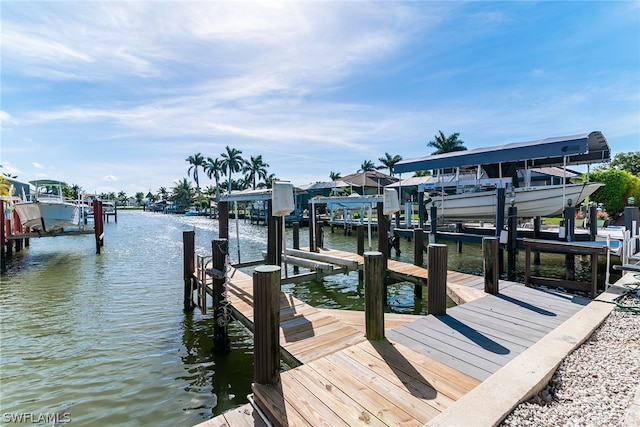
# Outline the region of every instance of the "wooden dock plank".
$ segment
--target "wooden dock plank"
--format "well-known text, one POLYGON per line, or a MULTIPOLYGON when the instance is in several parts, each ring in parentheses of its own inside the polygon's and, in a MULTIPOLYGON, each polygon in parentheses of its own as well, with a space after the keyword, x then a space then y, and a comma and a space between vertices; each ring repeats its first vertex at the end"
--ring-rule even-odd
POLYGON ((396 379, 392 378, 385 378, 380 376, 371 370, 369 366, 363 364, 342 352, 329 355, 326 360, 338 367, 339 371, 346 372, 362 381, 370 388, 380 395, 385 396, 389 399, 396 410, 401 410, 412 416, 418 422, 424 424, 441 412, 418 397, 413 395, 409 390, 396 379))
MULTIPOLYGON (((444 316, 421 316, 401 315, 385 317, 386 340, 367 341, 364 335, 364 313, 345 312, 315 308, 283 292, 280 296, 280 338, 283 349, 303 364, 280 375, 282 381, 276 386, 252 385, 256 400, 271 419, 284 425, 332 425, 423 425, 443 411, 531 345, 581 309, 586 300, 528 288, 514 282, 500 281, 498 295, 485 295, 483 277, 463 273, 447 272, 448 292, 467 303, 449 309, 444 316)), ((249 324, 253 316, 253 290, 252 277, 239 271, 231 271, 232 282, 229 288, 229 300, 249 324)), ((427 270, 422 267, 390 260, 389 265, 398 274, 426 280, 427 270)), ((218 422, 242 426, 251 420, 245 412, 237 411, 218 422)), ((357 254, 321 249, 321 253, 357 261, 362 268, 363 258, 357 254)))
POLYGON ((303 366, 287 373, 294 378, 312 394, 318 397, 323 404, 335 414, 343 420, 345 424, 350 425, 384 426, 386 424, 377 418, 377 416, 361 405, 351 397, 351 395, 337 387, 334 387, 316 371, 306 366, 303 366))
POLYGON ((479 384, 478 380, 424 355, 416 352, 414 352, 398 343, 392 342, 388 340, 382 340, 378 341, 367 341, 357 346, 375 357, 381 358, 400 369, 402 369, 407 361, 413 366, 408 372, 420 372, 420 375, 424 378, 434 387, 436 391, 456 400, 474 388, 479 384))
POLYGON ((375 408, 375 416, 387 425, 420 427, 423 424, 395 405, 384 396, 379 394, 359 380, 357 376, 349 375, 345 375, 343 371, 326 359, 316 359, 307 366, 316 371, 324 380, 325 387, 337 387, 353 399, 360 405, 366 408, 375 408))

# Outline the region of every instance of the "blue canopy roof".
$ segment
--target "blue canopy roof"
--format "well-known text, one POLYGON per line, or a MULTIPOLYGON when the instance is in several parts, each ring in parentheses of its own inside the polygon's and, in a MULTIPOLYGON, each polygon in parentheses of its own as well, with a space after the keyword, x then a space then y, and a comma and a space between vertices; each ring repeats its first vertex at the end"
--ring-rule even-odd
POLYGON ((610 160, 610 149, 606 139, 600 131, 595 131, 590 133, 563 137, 553 137, 535 141, 511 143, 502 146, 479 148, 469 150, 453 152, 400 161, 394 167, 394 172, 398 173, 460 167, 467 167, 503 163, 514 163, 523 168, 526 160, 528 167, 555 166, 563 166, 566 156, 566 165, 574 165, 606 162, 610 160))

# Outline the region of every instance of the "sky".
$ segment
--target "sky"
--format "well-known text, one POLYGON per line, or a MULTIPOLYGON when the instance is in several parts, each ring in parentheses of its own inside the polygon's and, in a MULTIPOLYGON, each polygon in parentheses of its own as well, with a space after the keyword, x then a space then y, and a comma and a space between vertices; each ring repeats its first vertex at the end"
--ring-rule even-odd
MULTIPOLYGON (((468 149, 601 131, 615 154, 640 150, 640 1, 575 2, 347 1, 262 2, 170 1, 1 1, 0 173, 11 174, 24 182, 45 177, 77 185, 89 193, 124 192, 128 195, 173 187, 188 174, 190 155, 218 158, 228 146, 242 151, 242 157, 262 155, 270 174, 298 185, 329 180, 330 173, 352 174, 368 159, 376 164, 387 153, 409 159, 430 155, 435 150, 427 145, 441 129, 448 136, 456 131, 468 149)), ((200 187, 215 183, 200 171, 200 187)))

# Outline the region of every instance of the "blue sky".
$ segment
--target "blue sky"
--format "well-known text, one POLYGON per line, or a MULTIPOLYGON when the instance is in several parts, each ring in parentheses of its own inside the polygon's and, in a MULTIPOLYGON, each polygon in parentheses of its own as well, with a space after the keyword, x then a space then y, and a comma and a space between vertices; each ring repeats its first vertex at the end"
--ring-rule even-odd
MULTIPOLYGON (((242 157, 262 155, 272 174, 298 185, 329 180, 329 172, 354 173, 366 159, 377 162, 387 152, 408 159, 430 154, 434 150, 426 145, 440 129, 447 135, 457 131, 468 149, 601 130, 607 138, 613 154, 640 150, 640 2, 430 2, 205 2, 133 1, 123 2, 1 1, 1 172, 14 174, 23 181, 46 177, 80 185, 87 192, 125 191, 128 195, 171 187, 187 175, 187 157, 196 153, 218 158, 227 145, 242 151, 242 157)), ((202 188, 214 182, 201 177, 202 188)))

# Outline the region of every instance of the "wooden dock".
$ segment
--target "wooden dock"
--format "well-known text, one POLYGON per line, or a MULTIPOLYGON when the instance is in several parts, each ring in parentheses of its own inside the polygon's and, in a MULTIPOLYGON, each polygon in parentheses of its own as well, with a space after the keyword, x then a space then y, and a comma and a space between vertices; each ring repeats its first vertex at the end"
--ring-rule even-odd
MULTIPOLYGON (((317 309, 282 292, 280 299, 280 341, 284 357, 294 368, 280 374, 281 381, 276 386, 253 384, 254 398, 259 409, 274 425, 424 425, 559 325, 579 311, 589 300, 564 294, 533 289, 513 282, 501 281, 499 295, 488 295, 483 292, 483 278, 462 273, 449 272, 447 278, 448 293, 453 293, 452 288, 468 296, 464 303, 448 310, 446 315, 411 316, 385 315, 385 340, 367 341, 361 327, 364 322, 364 313, 351 311, 342 316, 334 310, 317 309)), ((236 317, 252 329, 253 310, 252 277, 234 269, 228 288, 228 298, 236 317)), ((200 424, 206 426, 264 425, 255 407, 248 404, 200 424)), ((400 275, 426 281, 427 269, 389 260, 389 269, 400 275)), ((332 255, 362 261, 358 255, 339 251, 325 251, 332 255)))

